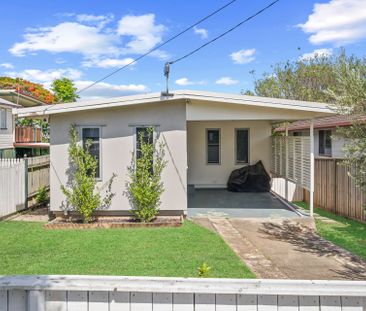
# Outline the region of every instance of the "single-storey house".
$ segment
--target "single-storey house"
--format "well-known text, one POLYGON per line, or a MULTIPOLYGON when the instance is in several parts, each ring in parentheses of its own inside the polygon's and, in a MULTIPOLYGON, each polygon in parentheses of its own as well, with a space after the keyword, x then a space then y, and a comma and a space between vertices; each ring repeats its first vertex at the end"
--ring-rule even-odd
MULTIPOLYGON (((152 128, 165 143, 167 166, 164 170, 162 178, 165 186, 160 211, 161 215, 181 215, 187 213, 188 203, 187 196, 188 188, 220 188, 225 187, 231 172, 235 169, 261 160, 267 171, 284 171, 282 161, 277 161, 277 156, 282 157, 283 148, 277 148, 281 143, 275 145, 272 137, 273 123, 310 119, 334 114, 327 104, 290 100, 198 91, 183 91, 175 91, 169 96, 156 93, 84 101, 20 109, 16 112, 19 117, 48 118, 50 123, 50 159, 51 163, 50 184, 51 210, 58 213, 65 199, 60 187, 67 182, 69 133, 70 125, 75 124, 79 131, 81 141, 88 139, 93 139, 93 151, 99 162, 97 178, 102 183, 109 179, 113 173, 118 174, 112 189, 116 194, 108 211, 102 211, 108 214, 128 214, 131 207, 124 193, 127 176, 127 168, 131 162, 132 154, 136 148, 136 133, 148 127, 152 128)), ((305 183, 311 189, 311 177, 314 168, 311 160, 295 162, 304 166, 296 182, 305 183)), ((313 150, 304 148, 300 159, 311 159, 313 150)))
MULTIPOLYGON (((315 157, 344 158, 344 150, 343 150, 346 140, 337 133, 337 128, 350 126, 355 121, 362 122, 366 122, 366 116, 359 116, 336 115, 324 117, 314 119, 314 153, 315 157)), ((290 136, 309 136, 310 120, 299 120, 301 121, 296 121, 288 125, 288 132, 290 136)), ((278 127, 275 132, 285 132, 285 127, 278 127)))

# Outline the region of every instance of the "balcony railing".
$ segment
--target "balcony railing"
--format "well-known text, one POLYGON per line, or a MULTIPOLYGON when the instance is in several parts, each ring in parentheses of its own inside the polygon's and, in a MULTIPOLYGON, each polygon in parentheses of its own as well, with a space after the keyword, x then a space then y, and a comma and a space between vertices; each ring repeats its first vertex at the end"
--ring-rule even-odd
POLYGON ((17 126, 15 129, 15 142, 18 143, 33 143, 42 142, 42 133, 40 128, 39 128, 28 126, 21 127, 17 126))

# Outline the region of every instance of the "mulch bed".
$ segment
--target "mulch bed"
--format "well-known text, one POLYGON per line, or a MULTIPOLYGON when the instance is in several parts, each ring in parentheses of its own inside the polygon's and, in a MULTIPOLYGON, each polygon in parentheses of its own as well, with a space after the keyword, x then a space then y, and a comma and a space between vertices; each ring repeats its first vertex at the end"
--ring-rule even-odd
POLYGON ((94 229, 105 228, 103 229, 112 228, 140 228, 163 227, 178 227, 182 225, 183 221, 182 217, 158 217, 151 222, 147 223, 138 222, 133 219, 129 217, 101 217, 90 223, 82 223, 80 219, 75 219, 57 218, 48 223, 44 225, 44 228, 49 229, 94 229))

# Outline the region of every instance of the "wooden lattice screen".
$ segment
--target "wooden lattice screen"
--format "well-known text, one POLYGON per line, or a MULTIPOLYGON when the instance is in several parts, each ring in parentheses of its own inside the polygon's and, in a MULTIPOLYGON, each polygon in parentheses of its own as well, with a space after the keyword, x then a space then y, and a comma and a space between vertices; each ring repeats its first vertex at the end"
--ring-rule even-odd
POLYGON ((272 157, 271 172, 279 177, 283 177, 308 190, 310 189, 311 174, 310 171, 310 137, 299 137, 291 136, 287 137, 281 136, 274 136, 272 139, 272 157), (287 165, 285 164, 287 159, 287 165), (287 157, 286 154, 286 149, 287 151, 287 157))

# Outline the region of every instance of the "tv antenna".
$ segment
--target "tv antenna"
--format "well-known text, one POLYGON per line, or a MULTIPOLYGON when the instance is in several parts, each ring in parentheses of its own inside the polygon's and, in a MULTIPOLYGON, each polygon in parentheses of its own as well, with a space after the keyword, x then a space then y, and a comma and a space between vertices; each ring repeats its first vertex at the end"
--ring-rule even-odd
POLYGON ((170 68, 170 64, 171 66, 172 62, 166 62, 164 66, 164 75, 166 79, 166 91, 161 93, 162 96, 166 96, 170 97, 174 95, 171 93, 169 93, 169 82, 170 68))

